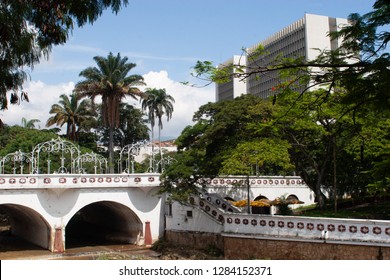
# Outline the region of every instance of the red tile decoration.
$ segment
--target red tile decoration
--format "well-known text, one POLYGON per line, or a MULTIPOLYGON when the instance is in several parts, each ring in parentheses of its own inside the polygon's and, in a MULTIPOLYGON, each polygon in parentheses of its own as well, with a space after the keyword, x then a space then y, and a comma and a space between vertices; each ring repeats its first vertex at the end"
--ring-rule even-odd
POLYGON ((335 229, 335 225, 331 224, 330 223, 327 227, 328 231, 329 231, 333 232, 335 229))
POLYGON ((346 230, 346 229, 345 225, 338 225, 338 231, 341 232, 345 232, 346 230))
POLYGON ((358 232, 357 231, 357 227, 352 225, 353 226, 349 226, 349 232, 354 233, 358 232))
POLYGON ((307 225, 307 229, 311 231, 312 230, 314 229, 314 224, 312 223, 308 223, 307 225))
POLYGON ((381 234, 382 231, 381 228, 376 226, 376 227, 373 228, 373 233, 379 235, 377 234, 381 234))
POLYGON ((361 227, 360 231, 362 232, 360 233, 367 234, 369 232, 369 228, 367 226, 363 226, 364 227, 361 227))

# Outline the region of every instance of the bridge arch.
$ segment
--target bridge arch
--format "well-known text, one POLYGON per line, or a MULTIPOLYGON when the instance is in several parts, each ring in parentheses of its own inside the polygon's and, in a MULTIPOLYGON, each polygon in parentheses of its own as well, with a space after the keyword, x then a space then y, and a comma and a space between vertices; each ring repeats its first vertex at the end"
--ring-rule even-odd
POLYGON ((136 244, 143 235, 143 226, 142 222, 136 213, 127 206, 118 202, 107 200, 90 203, 77 210, 67 223, 65 229, 65 237, 66 247, 73 246, 77 242, 85 243, 83 242, 102 243, 112 242, 119 243, 136 244))
MULTIPOLYGON (((265 206, 260 207, 254 206, 252 206, 251 209, 252 214, 271 214, 271 207, 265 206)), ((258 201, 262 199, 268 200, 268 198, 267 197, 263 195, 258 195, 254 200, 254 201, 258 201)))
POLYGON ((40 214, 35 210, 29 207, 17 204, 11 203, 0 204, 0 209, 6 213, 9 219, 10 227, 11 234, 19 237, 33 244, 46 249, 51 249, 52 246, 51 241, 52 241, 51 234, 51 227, 47 220, 40 214))

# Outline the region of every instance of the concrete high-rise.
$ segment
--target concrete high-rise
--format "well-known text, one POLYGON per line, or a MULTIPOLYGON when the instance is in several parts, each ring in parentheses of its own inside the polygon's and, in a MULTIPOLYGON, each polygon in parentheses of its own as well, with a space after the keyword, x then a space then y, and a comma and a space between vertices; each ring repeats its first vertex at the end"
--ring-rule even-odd
MULTIPOLYGON (((329 33, 335 31, 339 30, 348 23, 347 19, 335 18, 324 16, 309 14, 305 14, 304 17, 279 31, 263 41, 247 49, 247 57, 235 57, 226 63, 219 65, 220 68, 229 63, 235 63, 235 61, 245 62, 247 69, 253 69, 260 65, 265 66, 270 65, 278 55, 286 58, 304 58, 306 61, 315 59, 323 50, 334 50, 338 48, 341 42, 338 40, 331 40, 329 33), (260 45, 264 48, 264 53, 260 55, 255 55, 260 45)), ((261 97, 266 98, 274 94, 273 88, 277 86, 281 82, 276 71, 269 72, 265 75, 251 75, 244 81, 234 77, 229 83, 216 84, 216 101, 232 99, 242 94, 250 93, 261 97)))

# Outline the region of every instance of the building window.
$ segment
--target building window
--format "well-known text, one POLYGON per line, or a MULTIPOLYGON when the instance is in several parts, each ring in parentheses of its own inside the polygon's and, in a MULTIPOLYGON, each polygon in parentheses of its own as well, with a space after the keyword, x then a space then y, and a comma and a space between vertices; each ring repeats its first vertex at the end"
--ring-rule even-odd
POLYGON ((172 216, 172 211, 173 213, 172 208, 172 203, 168 203, 170 204, 167 204, 166 211, 166 215, 168 216, 172 216))

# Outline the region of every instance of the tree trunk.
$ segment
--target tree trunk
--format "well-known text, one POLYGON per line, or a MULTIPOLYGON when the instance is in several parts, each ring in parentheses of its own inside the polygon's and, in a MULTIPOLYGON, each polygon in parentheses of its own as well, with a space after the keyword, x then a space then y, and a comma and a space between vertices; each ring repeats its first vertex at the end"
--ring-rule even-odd
POLYGON ((154 125, 151 124, 151 152, 150 161, 149 172, 153 172, 152 173, 156 170, 153 169, 155 168, 154 166, 155 162, 154 155, 154 125))
POLYGON ((161 129, 159 125, 158 137, 159 145, 159 150, 160 160, 159 158, 160 164, 160 170, 156 170, 159 172, 162 172, 163 168, 163 160, 161 146, 161 129))
POLYGON ((336 142, 336 136, 334 136, 333 139, 333 183, 334 201, 334 211, 337 212, 337 169, 336 152, 336 147, 337 149, 336 142))
POLYGON ((109 145, 108 149, 109 155, 109 173, 114 173, 114 134, 114 130, 113 126, 110 126, 109 129, 109 145))

